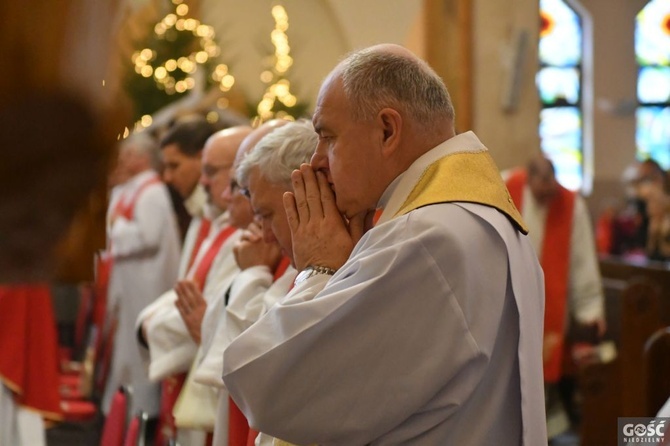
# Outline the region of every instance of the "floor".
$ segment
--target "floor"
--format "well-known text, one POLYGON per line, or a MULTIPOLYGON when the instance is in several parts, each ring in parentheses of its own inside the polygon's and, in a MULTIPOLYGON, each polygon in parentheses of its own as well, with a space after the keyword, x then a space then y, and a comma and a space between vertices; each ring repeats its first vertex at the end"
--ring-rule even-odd
POLYGON ((96 419, 88 422, 72 423, 61 423, 47 430, 47 446, 98 446, 103 422, 102 416, 98 416, 96 419))
POLYGON ((549 442, 549 446, 579 446, 580 442, 579 439, 579 435, 574 431, 570 430, 556 437, 549 442))
MULTIPOLYGON (((89 423, 73 424, 64 423, 49 430, 47 434, 47 446, 98 446, 102 424, 102 418, 89 423)), ((579 446, 579 437, 577 433, 573 431, 569 431, 556 437, 549 442, 549 446, 579 446)))

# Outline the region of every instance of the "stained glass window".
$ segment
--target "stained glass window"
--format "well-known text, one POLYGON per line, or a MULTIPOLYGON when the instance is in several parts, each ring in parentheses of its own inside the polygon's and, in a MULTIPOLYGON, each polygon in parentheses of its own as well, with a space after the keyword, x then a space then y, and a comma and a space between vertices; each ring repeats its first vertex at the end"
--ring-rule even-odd
POLYGON ((564 186, 573 190, 581 189, 583 182, 583 158, 582 77, 583 41, 582 20, 575 10, 563 0, 540 0, 540 23, 539 54, 540 68, 535 78, 541 102, 540 126, 539 130, 541 149, 555 164, 557 180, 564 186))
POLYGON ((637 127, 636 138, 637 154, 638 159, 645 159, 651 157, 657 161, 666 169, 670 168, 670 0, 652 0, 637 14, 635 33, 635 49, 637 62, 639 66, 637 88, 638 107, 636 114, 637 127))

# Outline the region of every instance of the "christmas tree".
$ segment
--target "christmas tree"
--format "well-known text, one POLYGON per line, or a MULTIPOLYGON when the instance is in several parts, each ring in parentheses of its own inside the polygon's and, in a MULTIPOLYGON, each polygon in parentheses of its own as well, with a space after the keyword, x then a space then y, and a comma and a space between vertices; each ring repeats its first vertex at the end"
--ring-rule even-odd
POLYGON ((275 27, 271 34, 271 40, 275 49, 273 54, 270 58, 270 67, 261 73, 261 81, 268 85, 262 98, 255 108, 255 121, 263 122, 273 118, 295 118, 302 117, 308 108, 307 104, 299 102, 295 95, 291 93, 289 80, 286 76, 293 63, 293 59, 290 55, 290 48, 286 32, 289 26, 288 21, 288 15, 284 7, 276 4, 272 9, 272 14, 275 21, 275 27))
POLYGON ((150 115, 182 97, 194 88, 208 89, 217 84, 223 93, 229 91, 236 79, 229 73, 228 66, 219 60, 221 50, 215 39, 215 33, 213 28, 189 16, 189 7, 181 0, 171 0, 169 11, 160 21, 156 23, 144 42, 136 46, 143 49, 134 52, 127 74, 124 79, 124 86, 134 105, 134 118, 143 128, 151 124, 150 115))

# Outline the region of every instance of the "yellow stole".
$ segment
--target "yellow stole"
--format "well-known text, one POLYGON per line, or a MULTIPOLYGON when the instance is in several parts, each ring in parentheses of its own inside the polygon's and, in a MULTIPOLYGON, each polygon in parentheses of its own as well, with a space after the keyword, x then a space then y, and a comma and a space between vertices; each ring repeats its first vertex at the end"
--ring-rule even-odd
POLYGON ((419 180, 395 216, 403 215, 413 210, 432 204, 452 202, 463 202, 476 203, 495 208, 507 216, 511 223, 524 234, 528 234, 528 230, 503 181, 497 167, 487 151, 483 150, 478 152, 460 152, 447 155, 428 166, 420 176, 419 180))

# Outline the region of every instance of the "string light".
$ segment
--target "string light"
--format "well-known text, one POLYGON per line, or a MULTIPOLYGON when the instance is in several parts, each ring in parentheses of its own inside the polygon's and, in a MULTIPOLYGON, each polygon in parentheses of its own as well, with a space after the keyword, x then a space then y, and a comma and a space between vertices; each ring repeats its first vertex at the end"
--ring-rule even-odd
MULTIPOLYGON (((214 29, 210 26, 206 25, 195 19, 186 17, 189 11, 188 5, 184 4, 181 0, 171 0, 175 7, 175 12, 168 13, 162 20, 155 25, 154 32, 159 39, 165 39, 170 30, 174 28, 180 32, 191 32, 197 39, 197 48, 187 56, 180 57, 178 60, 170 59, 159 65, 155 66, 151 63, 157 58, 157 53, 148 47, 134 53, 131 59, 135 66, 135 72, 145 77, 153 77, 158 87, 164 90, 169 95, 186 92, 195 86, 195 81, 191 76, 195 73, 198 66, 203 65, 220 54, 220 48, 216 42, 214 29), (181 81, 177 81, 175 74, 178 70, 186 77, 181 81)), ((224 64, 218 64, 211 78, 217 83, 222 92, 226 92, 231 89, 235 81, 234 77, 228 73, 228 67, 224 64)))
POLYGON ((264 94, 257 106, 257 118, 262 122, 276 117, 294 120, 293 116, 284 111, 273 112, 277 101, 289 108, 294 107, 297 103, 297 98, 291 93, 289 80, 284 77, 293 64, 293 59, 290 55, 290 48, 286 32, 289 28, 288 15, 284 7, 276 4, 272 9, 272 15, 275 22, 275 26, 271 33, 271 41, 275 49, 272 59, 273 67, 261 73, 260 78, 263 83, 270 84, 266 89, 264 94))
MULTIPOLYGON (((199 67, 207 65, 210 79, 222 92, 227 93, 233 86, 236 80, 225 63, 217 63, 217 58, 221 53, 221 49, 216 41, 216 36, 213 27, 202 23, 198 20, 188 17, 190 7, 181 0, 170 0, 174 6, 174 10, 166 14, 153 28, 156 39, 171 42, 177 41, 176 33, 191 33, 194 40, 190 54, 168 59, 161 63, 156 59, 160 57, 156 51, 150 48, 144 48, 133 53, 131 59, 134 66, 134 71, 140 76, 153 79, 157 87, 168 95, 182 94, 196 87, 195 74, 199 67)), ((151 125, 150 115, 145 115, 135 123, 134 128, 140 130, 151 125)), ((227 107, 228 103, 221 101, 227 107)))

